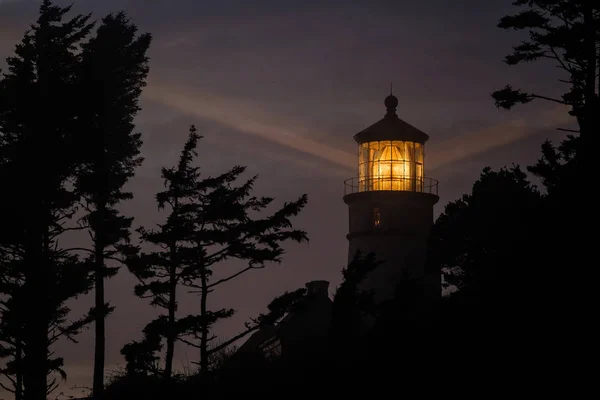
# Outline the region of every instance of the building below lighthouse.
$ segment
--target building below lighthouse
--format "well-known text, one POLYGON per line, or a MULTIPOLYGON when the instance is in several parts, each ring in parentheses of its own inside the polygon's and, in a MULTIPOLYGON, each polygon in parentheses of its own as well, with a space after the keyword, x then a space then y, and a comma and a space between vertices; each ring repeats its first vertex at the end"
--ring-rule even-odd
POLYGON ((352 260, 359 250, 362 254, 374 253, 377 260, 383 261, 381 265, 369 275, 364 283, 364 289, 373 289, 376 301, 391 299, 400 283, 407 281, 422 286, 425 298, 436 299, 441 295, 441 276, 439 271, 427 271, 425 266, 428 238, 433 221, 433 209, 438 200, 438 182, 425 176, 425 143, 429 139, 428 135, 399 118, 396 111, 398 99, 391 94, 385 100, 386 114, 382 119, 353 136, 358 145, 358 176, 345 181, 344 202, 349 206, 349 232, 347 236, 349 243, 348 262, 352 260))

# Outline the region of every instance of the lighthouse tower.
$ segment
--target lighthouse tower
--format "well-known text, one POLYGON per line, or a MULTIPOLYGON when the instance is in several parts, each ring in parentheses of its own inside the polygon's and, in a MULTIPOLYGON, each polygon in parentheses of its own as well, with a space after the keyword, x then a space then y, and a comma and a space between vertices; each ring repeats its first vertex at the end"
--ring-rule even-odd
POLYGON ((354 138, 358 145, 358 176, 345 181, 345 192, 344 201, 349 207, 349 261, 353 259, 358 250, 363 254, 373 252, 378 260, 384 261, 364 282, 364 288, 374 290, 376 300, 381 301, 392 297, 399 283, 406 278, 423 286, 425 297, 439 297, 441 291, 440 272, 429 272, 424 268, 428 236, 433 222, 433 209, 438 200, 438 181, 425 177, 425 142, 429 139, 428 135, 400 119, 396 114, 397 98, 391 94, 384 100, 387 111, 384 118, 356 134, 354 138))

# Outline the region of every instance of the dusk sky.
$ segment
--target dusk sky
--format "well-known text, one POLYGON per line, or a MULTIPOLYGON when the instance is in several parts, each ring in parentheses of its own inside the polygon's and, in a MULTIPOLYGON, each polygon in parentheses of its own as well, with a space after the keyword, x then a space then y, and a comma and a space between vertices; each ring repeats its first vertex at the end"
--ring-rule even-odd
MULTIPOLYGON (((520 37, 495 27, 500 17, 513 11, 512 0, 428 0, 420 1, 246 0, 76 0, 73 13, 92 13, 97 20, 110 11, 125 10, 142 31, 153 34, 149 79, 142 98, 136 129, 143 133, 145 162, 130 186, 136 197, 121 208, 125 213, 136 217, 136 224, 151 227, 162 220, 152 196, 161 189, 160 168, 175 163, 192 123, 202 135, 199 162, 206 174, 218 174, 237 164, 248 165, 248 176, 260 174, 255 193, 276 197, 278 205, 307 193, 310 203, 294 223, 309 233, 310 243, 289 245, 282 264, 242 276, 215 294, 212 307, 233 307, 240 313, 217 328, 223 339, 243 328, 243 321, 264 311, 267 303, 282 292, 302 287, 309 280, 326 279, 334 291, 347 258, 347 207, 343 202, 344 180, 357 174, 357 146, 351 136, 383 117, 391 80, 398 100, 397 116, 429 134, 425 162, 426 175, 439 180, 440 201, 435 210, 438 215, 446 203, 469 191, 484 166, 531 165, 539 156, 540 143, 546 138, 557 140, 563 135, 554 128, 570 124, 563 108, 548 104, 532 104, 510 111, 495 109, 490 93, 508 83, 529 90, 554 86, 555 68, 509 67, 501 61, 520 37)), ((126 343, 141 337, 141 329, 157 312, 131 294, 135 281, 125 269, 107 284, 107 297, 117 308, 107 321, 107 369, 114 370, 125 365, 118 350, 126 343)), ((35 22, 41 0, 0 0, 0 69, 29 25, 35 22)), ((73 385, 91 385, 93 340, 92 329, 81 336, 79 345, 61 343, 57 353, 65 356, 69 379, 61 389, 68 392, 73 385)), ((180 348, 176 367, 198 359, 197 349, 180 348)), ((181 313, 193 313, 200 301, 191 296, 182 303, 181 313)), ((74 311, 83 312, 91 305, 90 298, 76 301, 74 311)), ((71 1, 56 1, 63 6, 71 1)))

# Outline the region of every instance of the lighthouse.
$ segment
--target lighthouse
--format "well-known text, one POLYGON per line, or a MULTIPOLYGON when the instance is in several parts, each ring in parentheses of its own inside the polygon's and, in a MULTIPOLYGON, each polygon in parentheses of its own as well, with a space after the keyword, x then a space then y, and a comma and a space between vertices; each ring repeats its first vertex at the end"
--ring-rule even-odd
POLYGON ((441 285, 439 271, 427 271, 425 265, 428 237, 433 221, 434 206, 438 201, 438 181, 425 176, 425 143, 430 139, 428 135, 399 118, 396 111, 398 100, 392 93, 385 98, 386 114, 382 119, 356 134, 354 138, 358 145, 358 176, 345 180, 344 201, 349 207, 349 232, 347 236, 349 243, 349 263, 359 250, 363 255, 371 252, 383 263, 366 278, 364 289, 373 289, 377 302, 391 298, 399 284, 405 279, 422 286, 424 295, 428 298, 440 297, 441 285))

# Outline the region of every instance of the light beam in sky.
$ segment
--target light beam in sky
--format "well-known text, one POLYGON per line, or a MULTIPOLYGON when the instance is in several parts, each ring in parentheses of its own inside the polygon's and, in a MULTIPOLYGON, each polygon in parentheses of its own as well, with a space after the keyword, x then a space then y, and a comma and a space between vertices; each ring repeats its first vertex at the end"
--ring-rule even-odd
MULTIPOLYGON (((352 171, 357 170, 358 162, 356 153, 350 153, 316 141, 295 132, 292 126, 276 116, 268 113, 266 110, 238 100, 233 100, 207 93, 197 92, 189 94, 174 87, 151 82, 144 93, 147 98, 183 113, 222 124, 243 133, 256 136, 283 146, 320 159, 352 171)), ((425 164, 427 170, 437 169, 445 165, 473 157, 484 152, 519 141, 543 130, 552 130, 559 126, 569 123, 573 119, 567 113, 566 107, 558 106, 546 110, 538 114, 537 118, 531 117, 527 119, 517 118, 439 142, 431 140, 426 147, 427 153, 425 164)), ((348 132, 350 139, 355 132, 348 132)), ((363 127, 357 127, 357 132, 363 127)))

